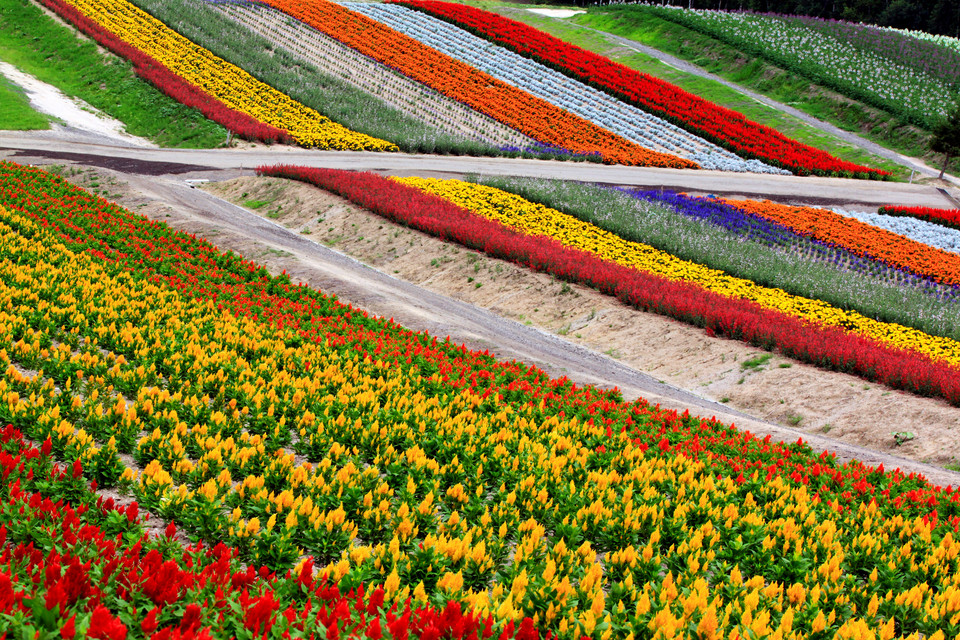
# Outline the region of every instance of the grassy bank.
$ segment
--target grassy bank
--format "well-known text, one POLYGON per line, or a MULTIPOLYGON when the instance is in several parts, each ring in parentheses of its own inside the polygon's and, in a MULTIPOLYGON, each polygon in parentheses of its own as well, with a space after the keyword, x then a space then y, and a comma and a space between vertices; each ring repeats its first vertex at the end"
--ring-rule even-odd
MULTIPOLYGON (((774 65, 749 56, 722 42, 677 24, 643 12, 623 16, 615 9, 595 8, 568 21, 557 21, 509 8, 510 16, 541 28, 562 30, 564 34, 550 31, 563 39, 583 38, 581 27, 589 27, 624 37, 655 48, 697 65, 708 71, 762 94, 795 107, 810 115, 862 136, 897 152, 936 164, 941 159, 928 152, 930 133, 903 122, 893 115, 818 85, 774 65)), ((741 112, 749 118, 775 128, 790 136, 846 159, 890 170, 892 163, 855 148, 831 136, 816 132, 803 123, 757 103, 717 83, 695 78, 645 56, 636 61, 637 53, 620 47, 619 62, 670 81, 705 98, 741 112)), ((612 49, 619 49, 595 33, 594 38, 612 49)), ((951 165, 954 171, 960 169, 959 159, 951 165)), ((901 168, 896 171, 901 177, 905 171, 901 168)))
POLYGON ((48 118, 31 107, 28 99, 17 86, 0 75, 0 130, 41 130, 50 128, 50 123, 48 118))
POLYGON ((0 0, 0 58, 71 96, 79 98, 125 124, 128 133, 149 139, 162 146, 175 147, 213 148, 221 145, 226 139, 226 130, 203 116, 200 112, 180 104, 135 75, 129 62, 103 52, 92 42, 27 0, 0 0))

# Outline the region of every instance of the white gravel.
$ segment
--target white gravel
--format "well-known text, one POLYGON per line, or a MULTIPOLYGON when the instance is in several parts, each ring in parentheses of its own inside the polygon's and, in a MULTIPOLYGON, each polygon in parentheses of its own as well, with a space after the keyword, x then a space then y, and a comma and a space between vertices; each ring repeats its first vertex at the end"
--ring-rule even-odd
POLYGON ((568 18, 578 14, 586 13, 586 11, 578 10, 556 9, 527 9, 527 11, 533 13, 555 18, 568 18))
MULTIPOLYGON (((142 138, 125 133, 123 123, 99 111, 80 99, 68 97, 56 87, 49 85, 5 62, 0 61, 0 74, 23 89, 33 108, 62 122, 65 127, 107 138, 126 146, 157 147, 152 143, 142 138)), ((58 128, 59 124, 51 123, 54 129, 58 128)))

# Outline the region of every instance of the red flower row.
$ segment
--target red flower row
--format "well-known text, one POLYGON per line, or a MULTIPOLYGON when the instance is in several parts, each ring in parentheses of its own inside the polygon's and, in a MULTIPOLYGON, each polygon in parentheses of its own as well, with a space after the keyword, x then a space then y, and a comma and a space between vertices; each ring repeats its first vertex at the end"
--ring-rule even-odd
MULTIPOLYGON (((314 578, 312 560, 305 561, 300 570, 279 577, 267 568, 241 567, 237 551, 220 544, 208 549, 201 544, 184 549, 173 539, 177 528, 168 525, 164 537, 152 538, 143 532, 135 502, 120 511, 111 498, 103 502, 83 483, 78 462, 68 473, 50 460, 48 440, 42 451, 25 442, 20 432, 9 426, 0 431, 0 548, 0 614, 15 616, 26 626, 71 640, 80 634, 92 639, 123 640, 129 636, 156 640, 261 637, 312 638, 322 626, 325 638, 458 638, 478 640, 494 637, 493 617, 478 618, 451 601, 442 611, 432 607, 385 607, 383 589, 365 592, 362 586, 347 592, 314 578)), ((529 617, 517 625, 510 623, 499 633, 500 640, 536 640, 541 636, 529 617)))
POLYGON ((960 371, 916 353, 897 349, 836 328, 810 324, 787 314, 763 308, 754 303, 716 294, 694 284, 669 280, 606 261, 590 253, 568 248, 551 238, 522 235, 499 223, 481 217, 441 199, 373 174, 290 166, 258 167, 258 174, 297 179, 338 194, 385 217, 436 236, 567 280, 586 284, 643 310, 672 317, 704 328, 709 333, 723 335, 769 349, 777 348, 785 355, 823 367, 851 373, 923 395, 936 395, 960 406, 960 371))
MULTIPOLYGON (((577 386, 562 378, 552 379, 538 368, 518 362, 499 362, 486 354, 405 329, 390 320, 372 318, 309 287, 292 285, 286 276, 272 277, 260 266, 219 250, 207 242, 118 207, 40 169, 0 162, 0 205, 23 212, 60 236, 71 249, 87 252, 110 264, 175 287, 190 297, 207 299, 234 313, 297 329, 304 339, 326 341, 332 350, 356 352, 435 380, 423 393, 447 394, 453 389, 468 389, 488 400, 532 407, 539 418, 574 417, 606 426, 607 434, 627 432, 653 455, 667 450, 706 461, 717 474, 757 482, 776 474, 792 484, 807 486, 823 500, 845 507, 876 499, 885 514, 907 517, 927 516, 953 527, 960 512, 960 494, 932 486, 922 478, 850 464, 841 466, 829 455, 811 451, 806 445, 758 440, 732 426, 654 407, 644 401, 624 402, 617 391, 577 386)), ((476 217, 420 191, 372 176, 335 172, 325 174, 331 187, 388 217, 474 247, 545 270, 556 267, 548 250, 538 255, 538 246, 516 245, 516 258, 511 252, 512 236, 493 226, 478 227, 476 217)), ((842 334, 790 335, 797 327, 788 324, 780 329, 794 355, 820 364, 852 371, 857 367, 893 384, 897 375, 905 388, 957 397, 958 375, 945 368, 935 369, 890 350, 872 352, 867 341, 850 341, 842 334)), ((650 310, 677 316, 713 331, 738 335, 774 347, 778 328, 746 306, 736 308, 712 307, 709 298, 698 301, 695 295, 632 275, 618 283, 619 271, 598 269, 593 286, 650 310)), ((570 254, 557 273, 589 275, 590 264, 570 254)), ((599 436, 586 445, 597 448, 610 441, 599 436)))
POLYGON ((280 142, 294 144, 293 138, 285 131, 262 122, 247 114, 234 110, 176 74, 152 57, 129 45, 121 39, 62 0, 40 0, 43 4, 115 54, 132 62, 135 72, 162 92, 186 106, 199 110, 205 117, 216 122, 244 139, 269 143, 280 142))
POLYGON ((960 209, 933 208, 925 207, 908 207, 892 205, 888 205, 880 208, 878 213, 893 216, 912 217, 949 227, 960 229, 960 209))
POLYGON ((669 154, 646 149, 593 123, 440 52, 379 22, 327 0, 262 0, 267 4, 301 21, 391 68, 519 131, 538 141, 583 154, 599 153, 605 162, 635 166, 649 166, 679 168, 700 168, 695 162, 669 154))
POLYGON ((891 175, 887 172, 840 160, 823 151, 789 138, 771 128, 748 120, 741 114, 707 101, 663 80, 641 73, 519 22, 471 6, 431 0, 391 0, 438 17, 622 99, 746 158, 754 158, 801 174, 856 176, 878 178, 891 175))

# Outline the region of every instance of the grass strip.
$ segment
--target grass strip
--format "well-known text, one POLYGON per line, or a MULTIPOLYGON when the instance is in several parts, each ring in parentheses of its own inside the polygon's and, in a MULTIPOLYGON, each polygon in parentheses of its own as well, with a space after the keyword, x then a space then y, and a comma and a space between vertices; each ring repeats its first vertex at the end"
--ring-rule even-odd
POLYGON ((50 122, 47 116, 33 109, 30 104, 28 99, 17 85, 0 76, 0 130, 41 130, 50 128, 50 122))
POLYGON ((215 148, 224 143, 228 134, 223 127, 207 119, 198 111, 180 104, 134 74, 131 63, 110 54, 102 53, 92 41, 79 37, 74 30, 48 15, 28 0, 0 0, 0 57, 42 81, 57 87, 67 95, 79 98, 125 124, 127 133, 146 138, 164 147, 215 148))

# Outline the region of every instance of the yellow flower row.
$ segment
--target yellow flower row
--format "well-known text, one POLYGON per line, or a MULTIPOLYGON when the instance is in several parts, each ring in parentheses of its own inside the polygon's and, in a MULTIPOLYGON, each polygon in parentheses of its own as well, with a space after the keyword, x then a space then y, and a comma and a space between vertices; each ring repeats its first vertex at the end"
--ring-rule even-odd
POLYGON ((303 146, 331 149, 385 151, 398 151, 397 147, 389 142, 350 130, 280 92, 180 35, 162 23, 125 0, 64 0, 125 42, 160 62, 175 73, 233 109, 249 115, 263 122, 287 131, 303 146))
POLYGON ((767 287, 676 257, 645 244, 629 241, 575 217, 494 188, 455 180, 428 179, 412 177, 396 180, 443 198, 488 219, 502 223, 525 234, 551 237, 568 247, 590 252, 606 260, 674 280, 694 283, 710 291, 734 298, 750 300, 766 308, 777 310, 820 325, 841 327, 898 348, 913 350, 954 365, 960 365, 960 343, 949 338, 933 336, 909 327, 874 320, 854 311, 843 310, 822 301, 789 294, 781 289, 767 287))
POLYGON ((167 287, 110 270, 86 255, 72 253, 33 221, 0 209, 0 411, 49 430, 86 460, 117 445, 85 429, 93 423, 145 431, 137 454, 150 459, 137 478, 137 493, 153 499, 183 526, 205 518, 219 537, 252 547, 261 542, 330 549, 324 573, 337 580, 360 576, 384 587, 391 601, 426 603, 437 593, 504 621, 531 615, 538 626, 567 638, 609 638, 643 628, 660 638, 683 638, 693 628, 703 637, 814 638, 829 625, 837 638, 895 637, 892 610, 941 627, 960 622, 960 543, 950 532, 934 537, 924 520, 882 516, 875 502, 839 512, 827 509, 807 486, 793 486, 778 476, 764 483, 754 472, 752 493, 704 463, 679 456, 653 456, 624 433, 608 437, 601 422, 540 416, 535 405, 517 406, 464 389, 442 388, 442 380, 315 342, 288 346, 295 333, 220 312, 212 302, 189 300, 167 287), (281 442, 292 431, 311 462, 299 461, 281 442), (759 575, 792 563, 806 563, 776 580, 759 575), (594 445, 606 441, 611 457, 598 465, 594 445), (66 367, 82 367, 69 380, 51 378, 66 367), (872 567, 872 573, 855 574, 852 567, 872 567))

